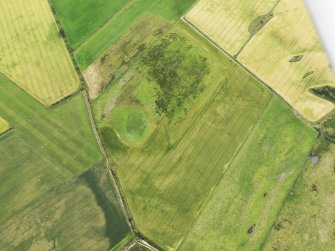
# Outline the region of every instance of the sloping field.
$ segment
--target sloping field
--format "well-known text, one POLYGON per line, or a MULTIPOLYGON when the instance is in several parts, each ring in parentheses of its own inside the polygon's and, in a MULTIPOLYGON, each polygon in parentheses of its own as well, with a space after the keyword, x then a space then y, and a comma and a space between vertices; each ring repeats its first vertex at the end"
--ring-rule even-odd
POLYGON ((96 251, 109 250, 126 237, 130 231, 123 215, 122 211, 117 203, 118 199, 110 178, 104 165, 98 165, 85 173, 62 186, 40 197, 32 204, 23 211, 5 223, 0 226, 0 249, 8 251, 13 250, 85 250, 96 251))
POLYGON ((97 32, 91 37, 74 52, 79 65, 84 70, 100 56, 142 16, 148 12, 159 16, 169 21, 174 21, 179 19, 195 1, 196 0, 183 0, 185 1, 167 0, 162 1, 160 0, 133 0, 126 6, 128 7, 122 9, 112 18, 97 32))
POLYGON ((81 44, 99 28, 103 25, 115 14, 131 0, 115 0, 111 1, 101 0, 50 0, 60 19, 62 25, 65 31, 67 37, 72 47, 75 48, 81 44))
POLYGON ((63 41, 59 33, 54 19, 48 4, 47 0, 1 0, 0 5, 1 20, 0 23, 0 70, 16 82, 22 88, 45 105, 49 106, 77 90, 79 86, 79 81, 63 41))
POLYGON ((83 98, 79 94, 66 103, 51 110, 47 109, 2 75, 0 75, 0 112, 16 130, 3 136, 0 140, 0 223, 14 215, 37 197, 52 188, 60 185, 70 178, 80 174, 98 162, 101 156, 92 131, 83 98))
POLYGON ((319 39, 314 29, 303 0, 292 1, 288 0, 281 0, 274 12, 274 17, 253 39, 245 48, 240 55, 239 59, 241 63, 245 65, 283 97, 300 113, 308 120, 315 121, 321 118, 327 114, 334 108, 334 104, 318 97, 310 93, 309 89, 314 87, 326 85, 335 86, 335 81, 329 66, 329 62, 320 44, 319 39))
POLYGON ((318 162, 314 164, 309 160, 304 166, 302 175, 295 185, 275 225, 272 230, 268 240, 265 246, 265 250, 309 250, 313 251, 328 250, 333 250, 335 245, 334 234, 334 222, 335 214, 334 210, 335 204, 335 191, 334 187, 335 177, 335 145, 323 140, 319 146, 313 154, 314 157, 319 157, 318 162))
POLYGON ((286 0, 264 2, 259 0, 249 1, 229 1, 201 0, 185 17, 189 22, 230 54, 234 55, 238 54, 238 60, 272 88, 309 121, 316 121, 329 113, 335 107, 331 103, 310 93, 310 88, 326 85, 334 86, 335 82, 328 62, 313 26, 303 0, 292 1, 286 0))
POLYGON ((272 226, 281 207, 284 199, 296 178, 307 156, 313 142, 317 136, 313 129, 306 126, 292 114, 289 108, 280 101, 274 97, 266 109, 262 117, 237 156, 225 174, 219 184, 212 193, 203 211, 192 227, 186 238, 178 250, 228 250, 259 250, 272 226), (247 233, 250 226, 254 226, 253 233, 247 233))
MULTIPOLYGON (((140 63, 131 67, 120 80, 114 82, 94 103, 95 113, 105 146, 109 152, 127 199, 135 224, 144 235, 166 249, 175 248, 182 239, 195 219, 201 207, 211 190, 217 183, 236 152, 245 139, 266 106, 271 96, 258 82, 237 65, 220 53, 185 25, 181 25, 169 31, 180 34, 186 39, 176 45, 189 47, 188 53, 197 52, 196 58, 201 55, 209 58, 210 72, 206 79, 206 89, 191 106, 187 116, 181 121, 168 122, 155 116, 154 112, 155 100, 153 96, 155 86, 152 82, 148 82, 146 73, 139 67, 140 63), (124 144, 124 137, 118 133, 118 129, 121 125, 113 119, 118 110, 126 108, 132 110, 140 109, 147 115, 140 117, 131 115, 127 117, 127 132, 131 135, 138 134, 147 135, 140 131, 153 130, 149 138, 142 138, 142 144, 135 146, 124 144), (148 126, 144 126, 144 121, 155 120, 148 126)), ((186 58, 191 56, 186 54, 186 58)))
POLYGON ((257 0, 242 1, 236 0, 201 0, 186 14, 185 19, 200 30, 207 36, 211 38, 214 42, 227 51, 232 55, 235 55, 254 34, 255 30, 251 29, 251 24, 259 17, 269 12, 278 1, 279 0, 269 0, 265 1, 257 0))
POLYGON ((0 135, 5 132, 9 129, 9 125, 4 119, 0 117, 0 135))

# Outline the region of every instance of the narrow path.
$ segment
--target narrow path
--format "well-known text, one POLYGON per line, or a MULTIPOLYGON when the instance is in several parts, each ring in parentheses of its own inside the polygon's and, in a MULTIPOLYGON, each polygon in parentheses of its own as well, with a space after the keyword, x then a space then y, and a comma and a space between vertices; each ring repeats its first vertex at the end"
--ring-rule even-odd
MULTIPOLYGON (((254 34, 250 34, 250 37, 248 39, 235 55, 233 56, 236 60, 240 54, 249 43, 256 34, 267 25, 265 24, 262 28, 255 33, 254 34)), ((275 9, 279 4, 281 1, 282 0, 278 0, 275 4, 267 14, 269 14, 273 13, 275 9)), ((269 21, 271 21, 270 19, 269 21)))
MULTIPOLYGON (((69 42, 65 36, 64 40, 69 54, 70 55, 78 76, 81 81, 82 85, 84 89, 81 91, 89 117, 91 126, 95 137, 96 141, 105 161, 105 165, 108 172, 110 176, 116 192, 118 199, 131 231, 135 234, 137 241, 141 243, 145 243, 145 246, 149 249, 153 251, 159 251, 155 248, 142 239, 138 237, 139 234, 142 235, 136 227, 134 223, 131 219, 132 219, 130 211, 128 206, 122 189, 117 176, 113 170, 110 163, 108 156, 101 139, 95 122, 91 106, 89 99, 87 90, 88 86, 81 72, 77 62, 75 58, 69 42)), ((64 29, 61 25, 60 21, 56 13, 52 12, 59 30, 64 29)), ((58 104, 60 105, 67 100, 67 98, 58 104)), ((134 0, 130 0, 130 2, 125 6, 128 6, 134 0)), ((48 1, 49 6, 51 10, 51 3, 48 1)))

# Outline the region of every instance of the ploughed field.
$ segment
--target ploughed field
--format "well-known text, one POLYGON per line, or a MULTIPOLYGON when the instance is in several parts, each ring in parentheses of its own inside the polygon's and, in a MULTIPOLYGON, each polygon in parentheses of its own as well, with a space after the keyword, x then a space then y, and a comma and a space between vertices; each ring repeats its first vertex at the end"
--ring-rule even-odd
POLYGON ((0 26, 0 72, 5 74, 10 78, 19 86, 30 94, 43 104, 49 106, 74 93, 79 87, 79 80, 74 68, 62 37, 59 32, 47 0, 3 0, 0 4, 1 19, 0 26))
POLYGON ((243 65, 280 95, 299 113, 308 120, 313 122, 322 118, 334 109, 334 104, 328 100, 312 93, 312 88, 323 86, 335 86, 335 81, 329 63, 318 38, 303 0, 291 1, 287 0, 269 1, 264 2, 260 1, 228 1, 224 3, 214 0, 200 0, 185 17, 188 22, 223 49, 236 58, 243 65))

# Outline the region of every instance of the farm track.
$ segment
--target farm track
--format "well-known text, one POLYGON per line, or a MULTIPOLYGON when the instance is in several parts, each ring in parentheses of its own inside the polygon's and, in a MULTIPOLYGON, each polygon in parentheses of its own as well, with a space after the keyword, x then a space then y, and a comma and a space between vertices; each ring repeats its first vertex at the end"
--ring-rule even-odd
MULTIPOLYGON (((87 92, 87 88, 81 92, 84 99, 89 116, 91 125, 98 145, 101 152, 105 160, 107 168, 117 192, 119 199, 126 216, 127 216, 127 221, 133 232, 137 233, 139 232, 136 227, 133 221, 131 221, 131 214, 121 186, 116 174, 112 169, 111 164, 109 160, 104 146, 101 140, 96 124, 87 92)), ((273 94, 277 96, 289 106, 296 114, 300 114, 296 110, 268 85, 237 60, 236 57, 231 55, 194 26, 194 25, 187 21, 184 15, 181 19, 190 26, 190 27, 204 38, 217 49, 222 52, 226 55, 232 60, 252 75, 256 79, 268 88, 273 94)), ((77 47, 77 49, 83 44, 84 44, 92 37, 103 27, 111 20, 116 16, 114 15, 109 19, 85 41, 81 45, 77 47)), ((235 154, 233 158, 237 155, 240 149, 248 138, 255 125, 253 125, 248 135, 242 143, 235 154)), ((86 85, 84 86, 87 87, 86 83, 82 76, 81 72, 78 70, 77 72, 81 78, 82 82, 86 85)), ((145 242, 144 241, 146 247, 152 250, 158 250, 145 242)), ((67 43, 68 50, 72 58, 74 58, 73 54, 69 48, 69 44, 67 43)), ((131 0, 127 5, 122 8, 121 11, 127 6, 134 2, 131 0)), ((301 117, 299 115, 298 117, 304 120, 308 124, 310 123, 301 117)), ((78 69, 76 60, 74 60, 77 69, 78 69)), ((143 242, 141 239, 137 242, 143 242)), ((245 44, 242 49, 247 45, 245 44)), ((212 188, 215 189, 216 185, 212 188)), ((315 141, 313 148, 316 143, 315 141)), ((64 101, 68 99, 67 97, 64 101)), ((299 176, 301 172, 299 171, 299 176)), ((211 195, 209 193, 208 197, 211 195)), ((283 205, 286 203, 284 201, 283 205)), ((186 232, 185 236, 188 234, 186 232)), ((59 23, 56 24, 60 25, 59 23)))
MULTIPOLYGON (((252 39, 259 31, 255 33, 250 35, 250 37, 248 39, 239 50, 234 56, 235 59, 239 58, 238 57, 244 49, 249 43, 252 39)), ((278 0, 269 12, 270 13, 274 11, 281 1, 282 0, 278 0)), ((265 27, 260 28, 262 29, 265 27)))
POLYGON ((256 75, 248 68, 240 62, 232 55, 230 53, 220 46, 209 37, 203 32, 197 28, 197 27, 187 20, 186 15, 185 15, 181 18, 184 23, 186 23, 192 29, 210 43, 210 44, 223 53, 229 58, 236 63, 250 74, 261 83, 269 90, 271 91, 271 93, 279 98, 292 109, 298 118, 302 120, 306 124, 311 125, 311 123, 306 119, 302 116, 300 114, 297 110, 280 95, 268 84, 261 79, 256 75))
MULTIPOLYGON (((127 224, 128 224, 132 232, 136 234, 137 241, 145 244, 146 247, 153 251, 159 250, 149 244, 145 241, 139 238, 138 235, 143 236, 136 227, 134 223, 131 219, 132 219, 130 211, 128 206, 121 186, 119 182, 116 174, 112 168, 104 146, 100 137, 96 124, 89 99, 88 97, 87 84, 80 70, 72 50, 69 42, 66 37, 64 39, 68 52, 70 55, 73 63, 75 67, 77 73, 82 83, 85 88, 81 93, 83 97, 89 117, 91 126, 97 143, 102 154, 106 164, 106 168, 111 178, 114 187, 117 193, 117 196, 121 205, 122 210, 126 217, 127 224)), ((57 24, 59 30, 63 29, 56 13, 52 12, 57 24)), ((91 37, 95 34, 106 24, 116 16, 114 14, 110 19, 101 26, 91 37)), ((61 105, 62 103, 67 102, 68 98, 67 98, 56 104, 61 105)), ((121 9, 122 10, 134 1, 132 0, 128 4, 121 9)), ((51 5, 49 1, 48 3, 51 10, 51 5)), ((84 44, 88 40, 85 40, 84 44)))

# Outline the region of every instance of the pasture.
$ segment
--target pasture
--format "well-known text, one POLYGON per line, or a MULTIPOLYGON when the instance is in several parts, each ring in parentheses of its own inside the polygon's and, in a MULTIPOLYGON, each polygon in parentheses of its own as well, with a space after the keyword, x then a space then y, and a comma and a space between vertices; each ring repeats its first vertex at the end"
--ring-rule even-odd
POLYGON ((260 250, 262 245, 276 218, 284 200, 301 169, 302 165, 306 159, 313 143, 317 136, 315 131, 296 118, 290 109, 277 98, 273 98, 261 118, 236 157, 228 168, 219 184, 212 192, 202 212, 193 225, 190 231, 178 250, 260 250), (253 233, 248 233, 249 228, 253 226, 253 233))
POLYGON ((152 39, 163 33, 169 26, 168 24, 158 17, 151 15, 143 15, 134 25, 129 28, 126 33, 117 40, 102 56, 97 59, 86 69, 83 72, 84 77, 88 86, 90 99, 96 99, 104 89, 114 80, 119 78, 143 53, 152 39))
POLYGON ((238 60, 264 81, 297 110, 302 116, 311 121, 317 121, 326 115, 334 108, 334 104, 311 93, 310 89, 314 87, 318 87, 326 85, 331 86, 335 86, 335 81, 326 56, 320 43, 303 0, 292 1, 286 0, 281 0, 275 9, 273 19, 258 33, 254 37, 241 53, 238 60))
POLYGON ((185 19, 193 25, 231 55, 237 54, 241 49, 255 33, 255 32, 250 29, 253 22, 257 22, 257 18, 269 13, 278 1, 279 0, 270 0, 266 1, 254 0, 245 1, 229 0, 222 1, 214 0, 201 0, 185 15, 185 19))
POLYGON ((116 193, 107 170, 103 164, 99 164, 78 177, 71 180, 65 184, 40 197, 30 205, 17 215, 0 226, 0 249, 8 251, 15 250, 87 250, 94 251, 109 250, 115 246, 129 234, 130 230, 119 205, 116 193))
POLYGON ((301 175, 292 190, 290 195, 281 212, 270 234, 264 250, 309 250, 313 251, 326 250, 331 250, 335 247, 334 232, 334 223, 335 213, 333 209, 335 206, 334 192, 335 193, 334 185, 335 179, 335 145, 328 142, 323 138, 311 156, 318 157, 318 162, 314 164, 310 160, 305 164, 301 175))
POLYGON ((4 119, 0 117, 0 135, 7 131, 9 129, 9 125, 4 119))
POLYGON ((71 178, 80 174, 100 161, 102 157, 94 137, 82 95, 77 95, 67 102, 50 110, 44 107, 3 75, 0 75, 0 112, 15 129, 3 136, 0 140, 0 205, 0 224, 14 215, 38 197, 51 189, 60 185, 71 178))
MULTIPOLYGON (((171 44, 171 48, 184 52, 179 58, 184 58, 187 62, 204 57, 208 59, 210 72, 204 79, 205 89, 196 99, 185 104, 188 111, 182 118, 178 116, 171 121, 164 117, 159 117, 155 111, 155 89, 158 83, 151 79, 140 60, 128 69, 123 76, 115 80, 93 104, 94 112, 102 137, 105 146, 108 151, 121 183, 135 224, 144 235, 165 249, 176 248, 192 224, 211 190, 216 184, 234 156, 250 132, 252 128, 271 98, 270 93, 240 67, 215 49, 195 33, 186 24, 179 24, 165 33, 164 38, 172 36, 175 42, 171 44), (123 133, 119 133, 119 127, 124 127, 122 123, 111 119, 118 110, 127 107, 141 109, 151 121, 152 131, 148 138, 142 138, 141 145, 131 146, 123 144, 123 133)), ((148 48, 158 48, 162 44, 166 44, 166 39, 154 39, 153 46, 148 48)), ((183 67, 178 68, 181 74, 186 68, 183 62, 183 67)), ((185 70, 185 79, 191 78, 185 70)), ((163 65, 167 62, 163 61, 156 64, 163 65)), ((147 53, 153 50, 149 49, 147 53)))
POLYGON ((133 0, 128 3, 127 7, 122 9, 118 12, 102 27, 92 36, 87 40, 74 52, 79 65, 82 69, 86 69, 90 65, 98 58, 114 43, 133 25, 144 15, 148 13, 154 14, 170 22, 173 22, 179 19, 189 8, 196 0, 186 0, 182 1, 172 0, 163 0, 165 1, 157 0, 133 0))
POLYGON ((77 90, 79 86, 79 80, 73 66, 65 45, 60 35, 53 16, 48 4, 47 0, 1 0, 0 5, 1 18, 0 27, 1 34, 0 39, 0 72, 2 72, 12 79, 18 85, 46 106, 50 106, 65 97, 71 94, 77 90))
POLYGON ((128 2, 131 2, 131 0, 115 0, 111 1, 101 0, 76 0, 72 1, 66 0, 50 0, 51 4, 56 11, 57 15, 58 15, 67 37, 72 47, 72 48, 76 48, 88 38, 97 30, 107 22, 111 18, 121 9, 126 6, 128 2))

